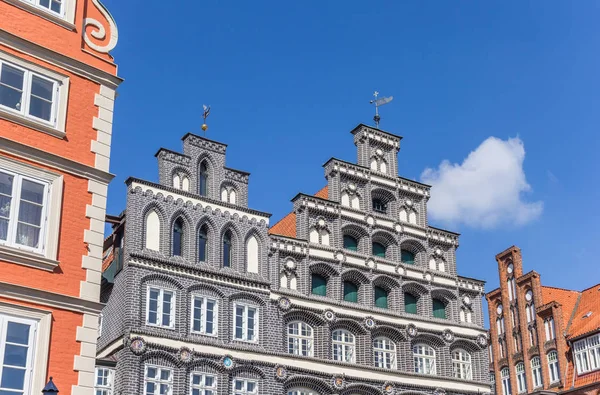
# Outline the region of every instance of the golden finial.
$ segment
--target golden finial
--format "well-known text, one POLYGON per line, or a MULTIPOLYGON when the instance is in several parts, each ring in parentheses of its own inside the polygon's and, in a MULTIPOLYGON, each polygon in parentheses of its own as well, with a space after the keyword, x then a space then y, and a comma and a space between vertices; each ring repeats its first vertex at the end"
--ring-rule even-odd
POLYGON ((206 123, 206 118, 209 116, 210 112, 210 106, 203 105, 203 117, 204 121, 201 127, 201 128, 205 133, 208 128, 208 126, 206 123))

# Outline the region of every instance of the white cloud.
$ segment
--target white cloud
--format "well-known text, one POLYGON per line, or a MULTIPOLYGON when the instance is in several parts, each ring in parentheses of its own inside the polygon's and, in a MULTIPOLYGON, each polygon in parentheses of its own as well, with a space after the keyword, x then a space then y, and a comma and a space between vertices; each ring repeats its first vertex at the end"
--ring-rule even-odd
POLYGON ((504 225, 523 225, 534 220, 540 216, 543 210, 543 201, 529 202, 523 200, 523 194, 530 191, 523 168, 525 154, 524 143, 518 138, 511 138, 505 141, 494 137, 490 137, 469 154, 462 164, 453 164, 446 160, 441 163, 438 169, 425 169, 421 175, 422 182, 432 185, 431 196, 428 206, 428 213, 432 219, 451 224, 461 223, 478 228, 492 228, 504 225))

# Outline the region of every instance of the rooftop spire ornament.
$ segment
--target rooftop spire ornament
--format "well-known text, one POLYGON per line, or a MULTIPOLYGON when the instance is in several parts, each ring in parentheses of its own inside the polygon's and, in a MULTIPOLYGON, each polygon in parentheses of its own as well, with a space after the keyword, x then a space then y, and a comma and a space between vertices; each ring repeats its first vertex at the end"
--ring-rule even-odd
POLYGON ((379 92, 375 91, 373 95, 375 99, 370 101, 370 104, 375 104, 376 112, 376 113, 373 119, 375 122, 376 128, 379 128, 380 117, 378 111, 378 107, 386 104, 392 101, 393 100, 393 96, 387 97, 383 97, 379 99, 378 98, 379 92))
POLYGON ((210 106, 204 105, 203 106, 203 123, 201 127, 204 132, 205 136, 206 136, 206 130, 208 129, 208 125, 206 124, 206 120, 210 113, 210 106))

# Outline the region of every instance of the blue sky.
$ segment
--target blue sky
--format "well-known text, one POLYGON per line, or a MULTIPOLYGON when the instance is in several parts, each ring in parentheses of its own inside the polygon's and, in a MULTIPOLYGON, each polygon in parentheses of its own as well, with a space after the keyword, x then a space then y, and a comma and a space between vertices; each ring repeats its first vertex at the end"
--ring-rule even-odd
POLYGON ((546 285, 582 289, 600 282, 597 248, 600 234, 596 221, 600 216, 599 162, 600 89, 600 3, 590 2, 411 2, 281 2, 228 2, 182 1, 169 3, 103 0, 119 26, 119 42, 113 53, 124 81, 120 88, 115 110, 111 170, 116 176, 109 189, 108 213, 117 214, 125 207, 125 179, 129 176, 157 180, 156 152, 159 147, 181 150, 181 138, 186 132, 200 133, 202 103, 212 105, 207 137, 229 144, 227 166, 250 171, 250 207, 270 212, 276 222, 291 209, 290 199, 298 192, 313 193, 326 184, 321 165, 332 156, 354 162, 356 155, 350 130, 359 123, 372 123, 373 109, 368 103, 375 88, 395 101, 382 108, 381 128, 404 137, 399 155, 400 175, 411 179, 433 181, 430 224, 462 233, 458 257, 459 274, 486 280, 488 291, 498 286, 495 254, 515 244, 523 250, 525 271, 537 269, 546 285))

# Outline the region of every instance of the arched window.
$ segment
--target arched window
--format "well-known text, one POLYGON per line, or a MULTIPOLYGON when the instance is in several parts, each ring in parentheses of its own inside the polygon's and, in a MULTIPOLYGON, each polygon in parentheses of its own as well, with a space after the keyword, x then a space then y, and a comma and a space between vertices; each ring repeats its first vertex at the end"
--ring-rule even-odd
POLYGON ((373 344, 374 361, 375 367, 389 369, 396 369, 396 346, 394 342, 388 338, 384 337, 378 337, 374 339, 373 344))
POLYGON ((246 264, 247 272, 252 273, 259 273, 259 244, 257 239, 254 235, 249 237, 246 243, 246 264))
POLYGON ((313 331, 312 327, 305 323, 300 321, 288 323, 288 353, 290 354, 304 356, 313 356, 313 331))
POLYGON ((226 188, 224 187, 222 187, 221 190, 221 201, 226 202, 228 202, 228 192, 226 188))
POLYGON ((236 204, 237 200, 237 196, 236 191, 232 189, 229 194, 229 203, 234 204, 236 204))
POLYGON ((343 248, 346 249, 353 251, 357 251, 358 243, 356 239, 352 236, 348 235, 344 235, 343 238, 343 248))
POLYGON ((418 344, 413 347, 413 353, 415 373, 434 375, 436 374, 436 363, 435 350, 431 347, 425 344, 418 344))
POLYGON ((472 379, 472 370, 471 355, 464 350, 458 350, 452 351, 453 376, 456 378, 470 380, 472 379))
POLYGON ((380 308, 384 308, 387 309, 388 307, 388 291, 381 287, 376 287, 378 286, 374 287, 374 294, 375 306, 380 308))
POLYGON ((222 261, 223 267, 230 267, 232 266, 233 254, 232 235, 230 231, 229 230, 224 234, 223 239, 223 252, 222 261))
POLYGON ((378 242, 373 242, 372 245, 372 251, 374 256, 385 258, 386 254, 386 246, 378 242))
POLYGON ((332 337, 332 355, 334 361, 339 361, 353 363, 355 362, 355 338, 353 334, 346 330, 343 329, 333 330, 332 337))
POLYGON ((554 350, 547 354, 550 382, 553 383, 558 382, 560 379, 558 360, 558 355, 557 351, 554 350))
POLYGON ((343 284, 343 295, 344 301, 352 302, 357 303, 358 301, 358 286, 354 283, 350 281, 344 281, 343 284))
POLYGON ((461 308, 459 315, 459 318, 461 322, 466 322, 466 312, 464 308, 461 308))
POLYGON ((387 205, 380 199, 376 198, 372 200, 372 207, 373 211, 384 214, 387 212, 387 205))
POLYGON ((187 191, 189 191, 189 181, 188 177, 184 176, 183 175, 182 182, 182 190, 187 191))
POLYGON ((296 275, 292 273, 291 275, 290 273, 290 289, 293 290, 297 290, 297 279, 296 275))
POLYGON ((501 370, 502 390, 502 395, 511 395, 510 374, 508 367, 506 367, 501 370))
POLYGON ((202 196, 207 196, 208 194, 208 188, 209 176, 208 167, 206 163, 207 162, 202 162, 200 166, 199 175, 199 194, 202 196))
POLYGON ((408 220, 407 213, 406 209, 402 208, 399 213, 399 217, 400 221, 405 222, 409 221, 408 220))
POLYGON ((182 256, 184 239, 183 231, 184 227, 182 218, 178 218, 175 222, 173 227, 172 242, 172 256, 182 256))
POLYGON ((154 210, 150 211, 146 217, 145 236, 145 248, 150 250, 159 251, 160 249, 160 238, 161 228, 160 219, 158 213, 154 210))
POLYGON ((518 391, 519 394, 527 392, 527 391, 524 362, 519 362, 515 367, 517 381, 518 391))
POLYGON ((280 275, 280 288, 288 288, 288 278, 286 273, 285 272, 281 272, 280 275))
POLYGON ((387 165, 385 161, 381 159, 379 167, 379 171, 383 173, 387 173, 387 165))
POLYGON ((181 189, 180 182, 180 176, 178 174, 174 174, 173 177, 173 187, 176 189, 181 189))
POLYGON ((409 293, 405 293, 404 296, 405 312, 408 313, 413 314, 417 314, 417 297, 409 293))
POLYGON ((445 264, 443 260, 440 260, 438 266, 438 270, 442 272, 445 272, 445 264))
POLYGON ((544 384, 542 383, 541 364, 540 357, 536 356, 532 358, 530 362, 531 366, 532 377, 533 387, 536 388, 540 387, 544 384))
POLYGON ((313 273, 311 277, 311 293, 317 295, 323 296, 327 296, 327 279, 321 275, 313 273))
POLYGON ((207 226, 203 225, 199 230, 198 235, 198 260, 201 262, 206 262, 208 254, 208 235, 207 226))
POLYGON ((446 319, 446 306, 444 302, 438 299, 433 299, 433 315, 435 318, 439 318, 446 319))
POLYGON ((415 224, 417 223, 417 219, 416 214, 414 211, 411 211, 409 214, 408 222, 411 224, 415 224))
POLYGON ((320 241, 322 245, 326 245, 327 247, 330 243, 329 242, 329 233, 327 229, 321 229, 319 233, 321 241, 320 241))
POLYGON ((402 263, 407 264, 414 265, 415 261, 415 254, 407 250, 402 249, 401 252, 401 259, 402 263))
POLYGON ((295 388, 288 391, 287 395, 319 395, 318 393, 312 390, 307 389, 303 388, 295 388))

